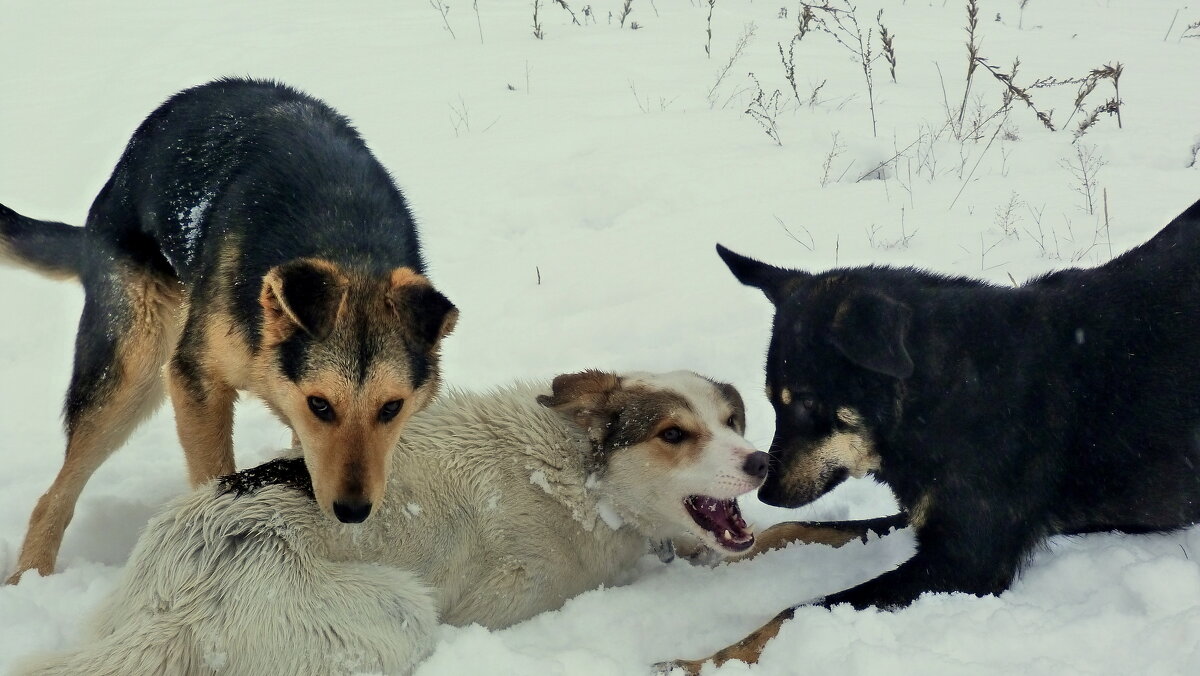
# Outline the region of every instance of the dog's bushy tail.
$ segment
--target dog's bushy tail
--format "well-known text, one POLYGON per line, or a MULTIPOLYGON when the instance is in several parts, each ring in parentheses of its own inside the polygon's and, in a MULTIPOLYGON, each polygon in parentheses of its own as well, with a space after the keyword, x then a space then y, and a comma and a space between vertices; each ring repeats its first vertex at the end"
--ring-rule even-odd
POLYGON ((69 278, 78 277, 83 263, 84 247, 84 229, 57 222, 35 220, 21 215, 0 203, 0 263, 11 263, 27 267, 47 276, 58 278, 69 278))

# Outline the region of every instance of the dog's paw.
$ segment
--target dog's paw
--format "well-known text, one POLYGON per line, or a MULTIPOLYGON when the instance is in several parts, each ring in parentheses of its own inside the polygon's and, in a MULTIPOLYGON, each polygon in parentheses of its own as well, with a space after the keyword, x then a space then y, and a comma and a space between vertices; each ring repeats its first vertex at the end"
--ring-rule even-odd
POLYGON ((661 562, 666 563, 672 562, 676 557, 676 552, 672 541, 668 540, 651 540, 649 544, 650 551, 658 557, 661 562))
POLYGON ((713 549, 704 546, 701 546, 685 554, 680 553, 680 556, 694 566, 713 567, 725 561, 725 557, 713 549))

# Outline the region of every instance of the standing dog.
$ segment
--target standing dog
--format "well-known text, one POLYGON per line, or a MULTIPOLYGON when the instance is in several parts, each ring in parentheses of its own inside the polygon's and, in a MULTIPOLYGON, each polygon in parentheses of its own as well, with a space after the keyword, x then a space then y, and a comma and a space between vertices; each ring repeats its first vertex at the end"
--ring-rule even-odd
POLYGON ((64 466, 33 512, 13 583, 29 568, 49 575, 78 497, 91 474, 163 400, 163 367, 193 485, 235 470, 231 437, 234 402, 240 389, 257 394, 292 429, 302 448, 318 504, 343 522, 362 522, 383 495, 392 449, 408 416, 423 407, 438 388, 438 345, 455 323, 458 311, 426 281, 415 226, 401 193, 346 119, 320 101, 274 82, 226 79, 180 92, 143 121, 91 208, 84 228, 33 220, 0 206, 0 256, 54 276, 79 278, 86 292, 65 408, 67 444, 64 466))
MULTIPOLYGON (((917 554, 894 570, 817 603, 902 608, 925 592, 999 593, 1007 589, 1033 548, 1051 535, 1112 531, 1139 533, 1175 530, 1200 521, 1200 201, 1146 243, 1097 268, 1058 270, 1013 289, 906 269, 867 267, 812 274, 773 267, 719 248, 719 253, 740 282, 761 289, 777 308, 766 366, 766 390, 777 414, 771 473, 758 495, 769 504, 793 508, 818 498, 849 476, 872 474, 892 488, 916 532, 917 554)), ((793 613, 794 607, 713 659, 755 661, 763 645, 793 613)), ((700 662, 684 663, 695 672, 700 662)))
POLYGON ((133 553, 124 578, 97 617, 95 641, 72 653, 25 666, 27 674, 152 675, 227 675, 407 673, 432 649, 437 621, 501 628, 559 606, 568 598, 603 584, 621 583, 647 548, 647 539, 693 538, 724 555, 747 551, 755 541, 741 516, 734 498, 762 484, 768 457, 745 442, 743 404, 735 389, 689 373, 616 375, 590 371, 556 377, 549 394, 539 387, 517 386, 487 395, 450 394, 412 419, 392 461, 387 494, 370 521, 353 529, 325 517, 315 503, 303 459, 284 459, 225 477, 176 502, 152 520, 133 553))

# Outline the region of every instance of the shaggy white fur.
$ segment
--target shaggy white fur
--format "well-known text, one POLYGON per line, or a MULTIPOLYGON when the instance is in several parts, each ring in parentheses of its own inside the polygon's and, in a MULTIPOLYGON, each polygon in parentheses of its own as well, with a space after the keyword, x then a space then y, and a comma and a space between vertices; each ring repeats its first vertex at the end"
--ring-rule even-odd
MULTIPOLYGON (((302 490, 271 484, 243 496, 222 492, 214 483, 174 502, 149 523, 132 555, 122 582, 96 615, 93 641, 70 653, 27 662, 17 673, 131 676, 166 674, 220 675, 407 673, 431 650, 437 621, 500 628, 560 606, 566 599, 602 584, 619 584, 646 549, 647 538, 673 538, 695 530, 685 516, 652 520, 639 505, 621 504, 621 495, 645 494, 613 481, 662 481, 653 471, 639 480, 633 472, 609 473, 603 468, 638 447, 612 452, 589 477, 599 461, 584 431, 535 400, 547 388, 523 384, 483 396, 452 392, 412 419, 392 459, 386 498, 367 522, 347 526, 327 517, 302 490)), ((663 485, 656 489, 679 500, 696 487, 663 485)), ((715 391, 711 383, 692 374, 691 387, 715 391)))

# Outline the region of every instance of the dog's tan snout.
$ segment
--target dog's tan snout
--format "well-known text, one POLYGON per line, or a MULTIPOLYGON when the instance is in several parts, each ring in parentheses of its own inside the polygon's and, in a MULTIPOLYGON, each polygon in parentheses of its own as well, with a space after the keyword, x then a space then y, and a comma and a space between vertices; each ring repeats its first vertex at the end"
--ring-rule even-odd
POLYGON ((332 504, 333 513, 338 520, 344 523, 361 523, 369 517, 373 506, 371 495, 363 481, 365 469, 361 464, 353 462, 345 467, 342 487, 332 504))
POLYGON ((760 451, 754 451, 747 456, 743 464, 742 468, 745 473, 751 477, 757 479, 763 479, 767 476, 770 462, 770 458, 767 453, 760 451))

